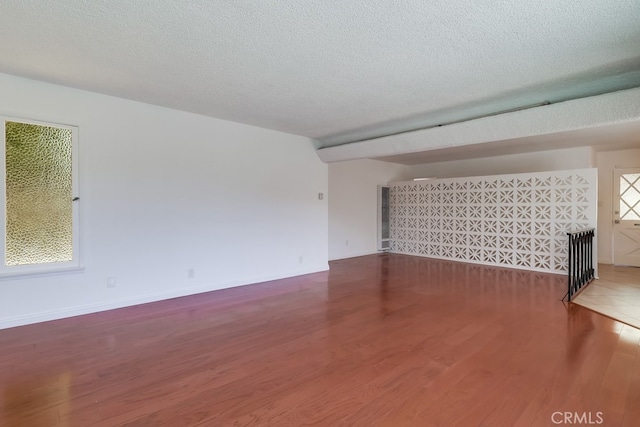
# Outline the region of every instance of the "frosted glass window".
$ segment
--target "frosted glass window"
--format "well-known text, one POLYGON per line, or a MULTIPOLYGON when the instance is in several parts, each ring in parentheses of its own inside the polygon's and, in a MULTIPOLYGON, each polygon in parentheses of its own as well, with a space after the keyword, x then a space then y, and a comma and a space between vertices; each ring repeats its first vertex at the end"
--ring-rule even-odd
POLYGON ((640 174, 624 174, 620 176, 620 218, 623 220, 640 220, 640 174))
POLYGON ((389 239, 389 188, 387 187, 382 187, 381 190, 382 191, 381 196, 382 196, 381 201, 381 206, 382 226, 381 235, 382 239, 389 239))
POLYGON ((33 265, 68 262, 73 260, 73 175, 72 171, 73 131, 69 128, 11 121, 5 121, 5 188, 5 266, 33 265))

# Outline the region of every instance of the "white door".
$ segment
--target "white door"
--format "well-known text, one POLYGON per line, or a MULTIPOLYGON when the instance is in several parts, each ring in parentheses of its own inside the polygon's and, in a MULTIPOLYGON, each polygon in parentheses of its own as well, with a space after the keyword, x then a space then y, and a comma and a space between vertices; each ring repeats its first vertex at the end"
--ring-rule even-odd
POLYGON ((613 228, 613 250, 614 264, 640 267, 640 168, 633 169, 624 169, 614 170, 613 217, 614 221, 613 228))

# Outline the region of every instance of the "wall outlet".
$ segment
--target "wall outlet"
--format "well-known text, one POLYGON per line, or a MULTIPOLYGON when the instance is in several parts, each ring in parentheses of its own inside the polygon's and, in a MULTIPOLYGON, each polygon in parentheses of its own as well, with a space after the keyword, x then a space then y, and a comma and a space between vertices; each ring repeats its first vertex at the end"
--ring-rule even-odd
POLYGON ((345 246, 349 246, 349 240, 346 240, 345 242, 345 246))
POLYGON ((300 255, 298 260, 301 265, 303 262, 303 257, 304 256, 300 255))
POLYGON ((325 195, 321 192, 319 193, 318 194, 318 198, 319 200, 323 200, 324 196, 325 195))
POLYGON ((191 279, 195 277, 195 269, 193 268, 189 268, 187 271, 187 278, 191 279))
POLYGON ((108 276, 107 279, 107 288, 115 288, 117 284, 117 278, 114 276, 108 276))

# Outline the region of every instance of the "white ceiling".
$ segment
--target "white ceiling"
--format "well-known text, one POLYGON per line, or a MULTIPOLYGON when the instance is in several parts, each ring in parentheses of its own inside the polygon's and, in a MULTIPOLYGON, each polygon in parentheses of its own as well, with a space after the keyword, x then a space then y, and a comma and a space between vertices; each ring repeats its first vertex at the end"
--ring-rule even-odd
POLYGON ((546 101, 554 102, 640 86, 640 0, 554 2, 547 0, 404 0, 359 0, 345 1, 283 0, 279 1, 177 0, 132 1, 128 0, 3 0, 0 15, 0 72, 18 75, 315 138, 320 148, 451 122, 546 101))

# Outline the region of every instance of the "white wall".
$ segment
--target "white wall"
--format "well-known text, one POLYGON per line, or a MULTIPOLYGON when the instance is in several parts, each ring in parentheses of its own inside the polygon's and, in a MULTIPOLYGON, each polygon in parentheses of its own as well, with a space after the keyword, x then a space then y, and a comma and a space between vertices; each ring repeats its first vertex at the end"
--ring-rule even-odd
POLYGON ((428 177, 447 178, 460 177, 483 176, 502 174, 526 173, 590 168, 594 166, 593 151, 590 147, 580 147, 578 148, 564 149, 518 154, 433 163, 412 166, 411 172, 413 177, 428 177))
POLYGON ((86 269, 80 273, 0 280, 0 328, 155 300, 327 269, 327 199, 318 200, 318 192, 327 192, 327 166, 318 160, 310 139, 35 81, 0 74, 0 114, 79 126, 80 156, 81 252, 86 269), (106 288, 106 276, 117 276, 117 288, 106 288), (195 278, 187 279, 187 268, 195 268, 195 278))
POLYGON ((401 181, 418 177, 436 177, 440 178, 478 176, 588 168, 594 166, 593 152, 590 147, 576 148, 500 156, 408 166, 372 160, 357 160, 329 163, 329 260, 338 259, 376 253, 376 189, 378 185, 386 184, 392 181, 401 181))
MULTIPOLYGON (((599 235, 598 245, 599 262, 610 264, 613 262, 612 250, 612 227, 614 206, 613 185, 613 173, 614 169, 632 168, 640 168, 640 148, 627 150, 596 152, 596 163, 598 170, 599 193, 598 198, 599 202, 598 209, 598 226, 597 231, 599 235)), ((640 135, 638 135, 638 145, 640 145, 640 135)))
POLYGON ((398 181, 410 178, 409 167, 375 160, 355 160, 329 164, 329 260, 338 259, 370 254, 377 252, 377 186, 387 184, 391 181, 398 181))

